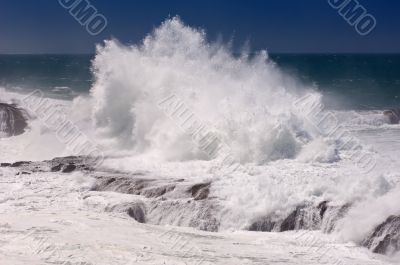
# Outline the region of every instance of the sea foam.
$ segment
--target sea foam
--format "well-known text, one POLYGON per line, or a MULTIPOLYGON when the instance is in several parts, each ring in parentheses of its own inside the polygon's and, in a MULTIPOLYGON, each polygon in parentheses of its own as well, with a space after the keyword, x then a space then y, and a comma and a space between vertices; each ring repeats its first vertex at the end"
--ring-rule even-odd
POLYGON ((262 164, 275 160, 296 158, 305 143, 298 135, 316 135, 307 131, 303 118, 297 115, 293 103, 306 93, 316 93, 280 70, 275 63, 270 60, 266 51, 260 51, 255 56, 244 53, 239 56, 234 56, 229 48, 222 44, 209 42, 204 31, 186 26, 176 17, 167 20, 144 39, 142 43, 128 46, 120 44, 117 40, 110 40, 99 46, 93 66, 96 81, 90 92, 95 102, 93 117, 96 133, 107 147, 114 150, 129 150, 135 153, 148 153, 165 160, 181 161, 190 160, 209 160, 214 157, 205 156, 203 150, 177 125, 177 121, 171 120, 158 105, 160 101, 173 95, 180 98, 185 105, 220 141, 230 147, 230 152, 236 160, 242 163, 252 162, 262 164))

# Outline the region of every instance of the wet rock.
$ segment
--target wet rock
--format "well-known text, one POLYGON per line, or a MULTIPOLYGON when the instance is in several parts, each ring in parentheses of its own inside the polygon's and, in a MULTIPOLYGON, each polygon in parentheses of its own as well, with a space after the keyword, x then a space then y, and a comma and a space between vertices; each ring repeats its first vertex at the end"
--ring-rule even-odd
POLYGON ((51 167, 50 171, 52 172, 56 172, 61 171, 61 170, 63 166, 63 164, 58 164, 58 165, 51 167))
POLYGON ((322 219, 321 220, 320 209, 312 205, 306 206, 299 206, 287 217, 283 221, 280 225, 279 231, 283 232, 286 231, 298 230, 302 229, 309 230, 316 230, 320 228, 322 219))
POLYGON ((106 181, 106 185, 108 185, 116 181, 116 178, 111 178, 107 180, 106 181))
POLYGON ((98 178, 97 184, 93 188, 94 191, 111 191, 128 194, 140 195, 143 189, 151 185, 149 184, 154 180, 150 179, 136 178, 132 178, 121 176, 123 177, 114 176, 116 177, 102 177, 104 176, 98 178))
POLYGON ((23 134, 27 126, 27 114, 23 109, 19 108, 14 104, 10 104, 0 103, 0 137, 8 137, 23 134))
POLYGON ((253 231, 272 232, 270 231, 280 232, 298 230, 317 230, 321 229, 325 232, 330 233, 333 229, 337 221, 344 217, 351 205, 329 206, 329 201, 325 201, 315 206, 312 204, 299 205, 286 216, 279 216, 275 213, 268 216, 261 217, 252 222, 248 228, 248 230, 253 231))
POLYGON ((210 192, 210 187, 211 183, 204 183, 200 184, 197 184, 191 187, 189 190, 191 193, 192 197, 196 200, 202 200, 207 199, 210 192))
POLYGON ((213 232, 217 232, 220 226, 220 222, 216 217, 221 210, 216 201, 208 200, 203 200, 199 201, 191 200, 189 204, 187 200, 180 199, 182 200, 163 200, 151 201, 146 204, 147 213, 146 214, 146 223, 157 225, 172 225, 177 226, 190 227, 205 231, 213 232))
POLYGON ((54 168, 54 172, 61 171, 66 167, 69 165, 74 165, 77 167, 73 170, 90 171, 94 171, 93 166, 87 158, 83 156, 69 156, 67 157, 60 157, 47 161, 43 161, 45 162, 49 164, 50 164, 50 168, 54 168))
POLYGON ((164 178, 150 177, 149 174, 141 172, 132 173, 106 169, 99 170, 85 163, 85 157, 61 157, 50 160, 30 162, 26 161, 21 161, 10 165, 18 168, 20 172, 62 172, 66 173, 74 171, 80 171, 96 180, 91 191, 104 192, 108 194, 113 192, 134 195, 139 195, 142 197, 126 196, 135 200, 140 200, 140 202, 127 203, 129 202, 106 205, 104 209, 106 211, 125 213, 139 222, 157 225, 175 225, 189 227, 207 231, 218 231, 220 223, 216 217, 221 210, 218 206, 218 202, 209 197, 211 183, 189 183, 184 179, 164 178))
POLYGON ((127 211, 128 215, 134 219, 138 222, 141 223, 145 223, 145 213, 144 208, 142 205, 136 204, 127 209, 127 211))
POLYGON ((316 230, 320 228, 321 224, 321 213, 319 208, 311 205, 307 206, 302 205, 297 207, 285 217, 279 217, 275 214, 266 217, 260 218, 254 222, 249 226, 249 231, 256 231, 269 232, 273 231, 280 232, 296 230, 304 229, 309 230, 316 230))
POLYGON ((266 217, 263 218, 260 218, 251 224, 248 229, 249 231, 253 231, 268 232, 273 231, 277 223, 270 218, 266 217))
POLYGON ((347 214, 351 207, 350 203, 342 205, 331 205, 327 204, 324 213, 322 220, 321 229, 324 233, 332 233, 334 230, 336 225, 340 219, 344 218, 346 214, 347 214))
POLYGON ((116 173, 114 177, 99 177, 95 185, 92 190, 95 191, 112 191, 121 193, 137 195, 141 195, 147 198, 156 198, 161 197, 170 192, 174 191, 177 181, 165 179, 159 180, 147 178, 143 178, 139 175, 125 176, 127 175, 117 176, 120 175, 116 173))
POLYGON ((103 174, 98 175, 95 186, 91 189, 94 191, 108 191, 142 196, 146 198, 143 203, 145 206, 140 209, 135 206, 132 209, 130 204, 124 211, 136 220, 150 224, 159 225, 171 225, 191 227, 207 231, 218 231, 220 224, 216 217, 218 212, 216 209, 215 202, 210 199, 204 200, 208 198, 210 183, 190 184, 181 179, 152 178, 146 177, 141 174, 112 173, 107 176, 103 174), (142 219, 142 210, 145 215, 145 220, 142 219))
POLYGON ((317 208, 320 210, 320 217, 322 220, 328 208, 328 203, 329 203, 328 201, 324 201, 320 203, 317 208))
POLYGON ((62 168, 62 173, 70 173, 76 170, 77 166, 76 168, 76 165, 72 164, 70 164, 66 165, 66 166, 62 168))
POLYGON ((175 185, 165 185, 167 186, 155 187, 150 187, 142 190, 141 195, 142 195, 148 198, 155 198, 160 197, 169 192, 174 190, 175 189, 175 185))
POLYGON ((386 254, 390 255, 400 251, 400 216, 390 216, 386 221, 375 228, 373 232, 369 237, 364 240, 362 244, 367 247, 372 251, 376 253, 382 254, 386 254))
POLYGON ((31 162, 25 161, 20 161, 16 162, 12 164, 11 163, 11 167, 19 167, 24 166, 29 164, 31 162))
POLYGON ((19 172, 15 175, 30 175, 31 173, 30 172, 22 171, 23 172, 19 172))
POLYGON ((280 226, 280 232, 289 231, 295 230, 297 221, 298 221, 299 211, 300 213, 301 209, 300 207, 297 207, 288 217, 284 219, 280 226))

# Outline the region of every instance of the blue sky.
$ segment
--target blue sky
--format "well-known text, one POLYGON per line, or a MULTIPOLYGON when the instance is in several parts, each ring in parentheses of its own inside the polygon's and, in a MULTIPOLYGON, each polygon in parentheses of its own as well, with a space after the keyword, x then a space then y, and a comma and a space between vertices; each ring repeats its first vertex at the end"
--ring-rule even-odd
POLYGON ((369 36, 361 36, 328 4, 327 0, 255 0, 251 1, 217 0, 96 0, 89 1, 108 19, 108 27, 99 36, 92 36, 55 0, 0 0, 0 53, 93 53, 95 44, 111 37, 114 37, 125 43, 135 43, 141 40, 145 35, 169 16, 179 15, 186 24, 205 29, 211 40, 221 36, 227 41, 232 39, 235 47, 240 47, 248 40, 253 50, 266 49, 271 52, 304 53, 400 53, 400 0, 358 0, 377 20, 377 26, 369 36))

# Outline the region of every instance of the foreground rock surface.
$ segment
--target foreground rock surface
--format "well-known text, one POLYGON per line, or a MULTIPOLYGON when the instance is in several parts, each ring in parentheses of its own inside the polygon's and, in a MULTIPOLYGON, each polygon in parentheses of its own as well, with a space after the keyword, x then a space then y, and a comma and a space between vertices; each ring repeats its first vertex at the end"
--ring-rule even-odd
MULTIPOLYGON (((82 197, 86 207, 104 212, 115 213, 121 213, 133 222, 157 225, 169 225, 190 227, 205 231, 216 232, 220 230, 220 214, 221 210, 220 201, 212 197, 210 193, 212 182, 194 182, 183 179, 166 178, 154 176, 145 172, 126 172, 94 168, 85 158, 70 156, 40 162, 20 161, 13 163, 1 163, 0 168, 10 169, 19 178, 31 179, 35 176, 49 175, 56 179, 62 179, 75 174, 84 176, 84 179, 90 180, 90 186, 87 194, 82 197)), ((337 222, 345 216, 350 208, 351 204, 337 205, 325 201, 316 205, 309 203, 304 203, 299 205, 285 215, 270 214, 254 220, 247 229, 251 231, 274 232, 283 232, 304 230, 324 232, 328 234, 333 231, 337 222)), ((374 231, 368 238, 364 240, 363 244, 374 252, 384 254, 390 254, 400 250, 400 217, 393 216, 389 218, 374 231)), ((60 186, 57 193, 63 193, 64 186, 60 186)))
MULTIPOLYGON (((125 212, 127 216, 131 217, 138 222, 159 225, 171 225, 191 227, 202 230, 215 232, 219 230, 219 223, 215 217, 219 209, 217 201, 208 197, 211 183, 195 183, 182 179, 176 179, 157 177, 145 174, 141 172, 122 172, 104 169, 100 170, 96 169, 82 157, 71 157, 63 157, 41 162, 20 161, 13 163, 3 163, 0 166, 18 169, 21 173, 59 173, 63 174, 82 173, 93 179, 94 181, 89 189, 95 193, 107 193, 112 192, 120 194, 135 195, 139 196, 137 199, 129 203, 120 203, 118 202, 113 205, 107 205, 104 210, 109 211, 125 212)), ((94 203, 89 196, 87 200, 89 204, 94 203)))

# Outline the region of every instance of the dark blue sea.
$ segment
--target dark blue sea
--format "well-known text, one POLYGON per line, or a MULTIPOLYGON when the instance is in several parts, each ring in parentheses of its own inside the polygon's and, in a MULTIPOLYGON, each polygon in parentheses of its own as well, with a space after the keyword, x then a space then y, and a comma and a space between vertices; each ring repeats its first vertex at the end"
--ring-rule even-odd
MULTIPOLYGON (((400 106, 400 55, 387 54, 383 55, 342 54, 338 55, 331 54, 327 55, 317 54, 306 55, 302 54, 273 54, 269 56, 281 69, 310 86, 314 87, 326 96, 324 102, 326 107, 334 109, 380 109, 400 106)), ((91 73, 91 61, 94 55, 0 55, 0 86, 13 90, 19 90, 40 89, 45 90, 55 96, 64 97, 72 97, 89 91, 93 81, 93 77, 91 73)))

